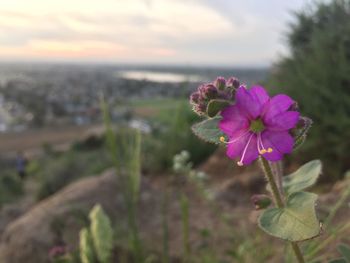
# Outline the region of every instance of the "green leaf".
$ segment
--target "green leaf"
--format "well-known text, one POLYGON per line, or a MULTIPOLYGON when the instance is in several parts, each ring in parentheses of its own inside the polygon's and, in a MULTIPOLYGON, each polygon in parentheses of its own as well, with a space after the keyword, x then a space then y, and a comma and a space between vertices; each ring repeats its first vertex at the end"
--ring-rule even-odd
POLYGON ((321 172, 322 168, 322 164, 320 160, 314 160, 305 164, 298 169, 298 170, 291 174, 287 176, 283 177, 283 188, 287 195, 290 195, 291 193, 298 192, 307 188, 315 184, 321 172))
POLYGON ((339 244, 337 247, 338 251, 339 251, 346 261, 346 262, 350 263, 350 247, 348 245, 344 244, 339 244))
POLYGON ((218 99, 214 99, 209 102, 207 108, 207 115, 212 118, 213 117, 214 117, 223 109, 230 105, 230 102, 225 100, 218 99))
POLYGON ((316 216, 315 207, 315 202, 317 198, 316 194, 304 192, 295 192, 288 197, 285 208, 273 208, 265 210, 259 218, 259 227, 272 236, 291 241, 303 241, 318 236, 320 232, 320 227, 319 222, 316 216))
POLYGON ((80 257, 82 263, 91 263, 95 262, 94 251, 92 237, 90 232, 89 229, 85 228, 84 228, 80 231, 79 235, 80 237, 79 241, 80 257))
POLYGON ((113 242, 113 231, 110 220, 99 204, 94 206, 89 215, 91 222, 90 229, 94 247, 98 261, 102 263, 109 263, 112 256, 113 242))
POLYGON ((192 130, 196 136, 197 136, 201 139, 207 142, 218 144, 220 143, 220 137, 225 135, 219 128, 218 126, 221 119, 221 117, 216 117, 214 118, 205 120, 192 126, 192 130))

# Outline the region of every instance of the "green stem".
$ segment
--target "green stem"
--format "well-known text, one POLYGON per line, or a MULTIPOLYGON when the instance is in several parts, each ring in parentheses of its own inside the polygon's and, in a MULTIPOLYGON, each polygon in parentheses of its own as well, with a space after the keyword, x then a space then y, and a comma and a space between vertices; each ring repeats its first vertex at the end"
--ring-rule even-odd
POLYGON ((271 167, 269 163, 266 159, 262 158, 260 158, 262 165, 263 170, 266 177, 271 188, 272 193, 276 204, 278 208, 280 208, 284 207, 284 204, 274 177, 271 167))
MULTIPOLYGON (((271 188, 271 191, 273 195, 276 205, 279 209, 284 207, 284 203, 280 192, 277 185, 273 174, 272 171, 270 163, 265 159, 264 158, 260 158, 262 166, 263 171, 266 177, 271 188)), ((290 242, 296 257, 299 263, 305 263, 305 261, 298 245, 296 242, 290 242)))
POLYGON ((296 257, 299 263, 304 263, 305 261, 300 249, 297 243, 295 242, 291 242, 292 247, 296 257))
POLYGON ((185 194, 182 194, 181 199, 180 197, 181 212, 182 222, 183 242, 183 262, 186 263, 190 262, 190 251, 189 232, 189 203, 187 198, 185 194))
POLYGON ((163 238, 163 248, 162 263, 168 263, 170 262, 169 253, 169 235, 168 216, 168 193, 166 189, 163 195, 162 206, 162 218, 163 238))

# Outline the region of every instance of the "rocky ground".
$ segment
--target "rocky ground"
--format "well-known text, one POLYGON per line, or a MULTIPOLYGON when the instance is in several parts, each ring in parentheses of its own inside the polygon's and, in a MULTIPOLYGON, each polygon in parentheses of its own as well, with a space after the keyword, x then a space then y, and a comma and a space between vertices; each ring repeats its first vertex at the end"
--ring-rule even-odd
MULTIPOLYGON (((237 240, 250 236, 260 235, 273 246, 275 250, 282 252, 282 241, 266 237, 256 226, 256 222, 259 212, 254 210, 250 202, 250 198, 253 193, 261 193, 265 191, 265 182, 257 167, 252 167, 247 169, 237 168, 227 159, 222 151, 219 151, 198 169, 205 171, 210 176, 207 184, 210 195, 209 199, 203 198, 197 187, 192 183, 177 179, 168 180, 167 177, 143 177, 141 186, 139 211, 138 216, 141 236, 148 249, 156 254, 162 252, 163 197, 167 194, 167 218, 169 226, 170 248, 170 253, 173 259, 180 257, 182 249, 181 218, 179 200, 179 188, 186 194, 190 202, 190 239, 193 250, 203 247, 203 242, 207 242, 218 251, 224 255, 230 248, 233 237, 237 240), (211 230, 210 239, 203 241, 202 230, 211 230)), ((28 180, 26 187, 26 195, 17 204, 2 208, 0 216, 0 262, 17 263, 28 263, 49 262, 48 252, 51 247, 62 241, 72 248, 77 247, 78 233, 84 223, 87 214, 94 204, 100 203, 113 220, 115 226, 120 230, 126 229, 126 210, 124 205, 119 182, 113 170, 108 170, 99 176, 86 178, 73 183, 50 197, 38 203, 33 199, 36 184, 28 180)), ((331 206, 335 204, 344 190, 349 186, 348 182, 338 182, 329 193, 320 195, 318 206, 321 216, 327 214, 331 206)), ((336 215, 335 222, 340 225, 349 221, 350 210, 346 201, 336 215)), ((276 258, 271 255, 268 262, 280 262, 280 258, 276 258)), ((325 239, 331 234, 325 229, 321 238, 325 239)), ((334 243, 327 246, 327 250, 334 251, 334 243)))

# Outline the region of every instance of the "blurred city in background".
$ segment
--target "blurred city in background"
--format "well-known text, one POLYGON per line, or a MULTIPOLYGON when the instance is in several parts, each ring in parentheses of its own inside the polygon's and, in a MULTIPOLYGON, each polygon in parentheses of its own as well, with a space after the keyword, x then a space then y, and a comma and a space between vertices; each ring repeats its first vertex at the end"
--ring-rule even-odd
MULTIPOLYGON (((291 1, 161 0, 103 0, 97 1, 75 0, 1 0, 0 5, 0 262, 8 263, 39 262, 101 263, 116 262, 255 262, 296 262, 283 260, 283 243, 265 236, 256 225, 257 213, 249 200, 254 193, 265 191, 264 180, 256 165, 241 168, 225 156, 224 148, 202 142, 192 134, 191 125, 201 119, 190 110, 189 95, 201 84, 214 81, 218 76, 238 78, 245 86, 262 85, 272 94, 285 93, 297 101, 301 115, 310 117, 314 122, 305 144, 285 160, 286 175, 308 160, 321 159, 324 165, 319 185, 321 218, 327 218, 335 201, 342 199, 335 221, 337 227, 349 223, 349 180, 346 175, 350 168, 350 4, 348 0, 316 1, 295 0, 291 1), (111 141, 106 128, 112 127, 116 148, 124 153, 119 161, 128 158, 139 168, 141 178, 137 221, 142 247, 138 252, 138 243, 130 244, 127 206, 122 201, 123 183, 114 175, 125 171, 118 169, 110 151, 111 141), (103 208, 111 221, 113 255, 103 262, 99 255, 92 261, 82 261, 82 229, 86 229, 103 208), (135 144, 134 156, 123 148, 127 141, 135 144), (139 146, 132 138, 135 131, 140 135, 139 146), (145 261, 138 261, 141 249, 145 261), (188 222, 189 234, 182 226, 188 222)), ((329 240, 329 232, 324 235, 328 245, 317 250, 318 243, 306 248, 312 259, 325 255, 319 262, 337 256, 336 245, 340 242, 350 244, 349 226, 336 238, 329 240)))

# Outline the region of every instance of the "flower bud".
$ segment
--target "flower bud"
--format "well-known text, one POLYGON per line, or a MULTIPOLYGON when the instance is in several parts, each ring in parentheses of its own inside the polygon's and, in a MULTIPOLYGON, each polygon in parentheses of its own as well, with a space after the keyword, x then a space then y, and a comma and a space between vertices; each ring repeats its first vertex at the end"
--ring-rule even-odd
POLYGON ((218 96, 219 100, 220 99, 231 101, 233 100, 235 94, 235 90, 226 90, 221 92, 220 92, 218 96))
POLYGON ((208 116, 207 109, 212 100, 224 100, 232 103, 234 99, 235 91, 235 87, 239 85, 239 81, 235 78, 230 78, 230 82, 228 82, 222 77, 217 77, 215 81, 211 83, 207 83, 199 86, 197 91, 193 92, 190 97, 190 101, 193 106, 193 110, 199 115, 203 116, 208 116))
POLYGON ((253 195, 251 198, 251 200, 256 210, 264 209, 268 207, 272 202, 270 197, 269 196, 260 194, 261 195, 253 195))
POLYGON ((294 103, 290 106, 288 110, 291 111, 298 111, 299 109, 299 108, 298 104, 295 100, 294 103))
POLYGON ((218 91, 216 87, 214 85, 210 84, 206 86, 205 95, 206 93, 206 98, 211 99, 215 99, 218 93, 218 91))
POLYGON ((226 82, 225 78, 221 77, 217 77, 217 78, 214 82, 214 86, 219 90, 224 90, 226 86, 226 82))
POLYGON ((226 83, 226 86, 229 87, 233 87, 234 89, 238 89, 240 85, 240 81, 236 78, 234 77, 230 77, 226 83))
POLYGON ((202 98, 207 99, 213 99, 217 97, 218 91, 216 87, 212 84, 207 84, 199 87, 199 91, 202 97, 202 98))
POLYGON ((195 92, 191 94, 190 97, 190 102, 191 104, 195 104, 199 103, 200 99, 200 94, 199 92, 195 92))
POLYGON ((194 105, 193 109, 197 114, 201 115, 205 115, 206 113, 206 111, 207 105, 203 103, 195 105, 194 105))

